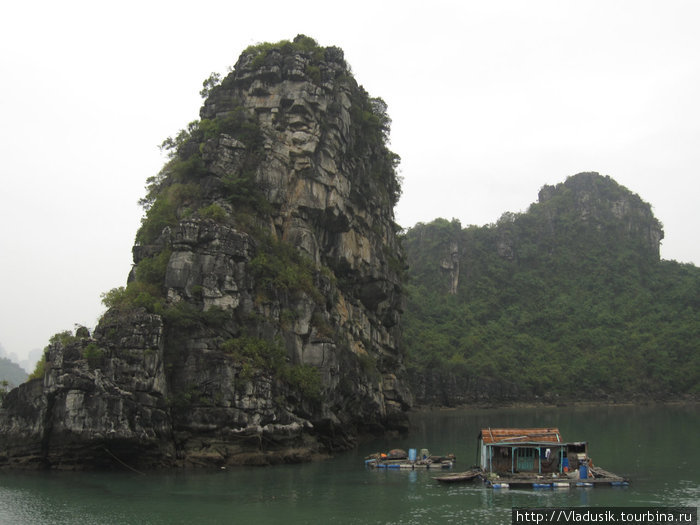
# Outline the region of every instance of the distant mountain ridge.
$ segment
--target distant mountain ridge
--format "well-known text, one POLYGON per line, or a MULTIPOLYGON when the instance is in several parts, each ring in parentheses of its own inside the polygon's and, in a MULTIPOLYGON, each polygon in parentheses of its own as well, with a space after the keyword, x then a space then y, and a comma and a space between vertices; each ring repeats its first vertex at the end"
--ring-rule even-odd
POLYGON ((607 176, 582 172, 555 186, 543 186, 538 199, 525 213, 505 213, 495 225, 462 227, 459 221, 440 219, 408 229, 403 242, 409 264, 408 300, 403 319, 404 337, 414 392, 419 403, 452 404, 482 402, 579 399, 680 398, 699 395, 700 271, 697 267, 659 259, 659 245, 664 233, 649 204, 607 176))
POLYGON ((0 381, 7 381, 9 387, 15 387, 26 381, 28 377, 27 372, 18 364, 5 357, 0 357, 0 381))

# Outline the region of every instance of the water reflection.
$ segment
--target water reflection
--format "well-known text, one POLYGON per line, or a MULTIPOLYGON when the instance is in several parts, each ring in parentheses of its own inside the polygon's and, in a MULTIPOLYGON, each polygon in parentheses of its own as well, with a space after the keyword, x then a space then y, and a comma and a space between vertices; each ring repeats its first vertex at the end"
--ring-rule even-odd
POLYGON ((336 525, 378 523, 509 523, 511 507, 628 506, 672 505, 697 507, 700 501, 700 477, 697 470, 698 454, 689 444, 696 443, 700 424, 697 407, 588 407, 580 409, 456 410, 416 414, 413 418, 415 430, 405 438, 394 440, 378 439, 329 461, 304 465, 233 469, 227 471, 134 475, 130 473, 0 473, 0 522, 18 524, 102 524, 277 523, 293 524, 330 522, 336 525), (566 439, 589 439, 595 463, 632 479, 630 488, 573 488, 569 490, 495 490, 473 485, 440 485, 432 479, 435 471, 372 470, 363 467, 363 457, 372 452, 394 448, 430 448, 435 454, 454 452, 458 458, 457 470, 467 469, 473 462, 478 429, 490 426, 558 426, 566 439))

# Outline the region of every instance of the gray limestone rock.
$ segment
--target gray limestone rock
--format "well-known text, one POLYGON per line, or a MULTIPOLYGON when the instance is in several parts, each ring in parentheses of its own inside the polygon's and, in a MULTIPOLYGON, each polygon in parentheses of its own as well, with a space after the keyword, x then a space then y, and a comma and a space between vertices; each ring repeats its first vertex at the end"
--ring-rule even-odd
POLYGON ((10 392, 0 413, 0 464, 60 468, 106 467, 131 468, 172 465, 211 466, 298 461, 352 446, 360 433, 405 429, 412 400, 399 347, 403 256, 392 211, 398 192, 392 157, 382 139, 389 126, 372 109, 372 101, 352 77, 338 48, 305 47, 297 42, 245 52, 227 78, 212 88, 201 110, 200 127, 191 131, 152 187, 154 196, 133 250, 135 266, 125 293, 129 303, 113 306, 100 321, 93 337, 54 343, 49 349, 45 376, 10 392), (162 212, 162 227, 154 227, 156 211, 162 212))

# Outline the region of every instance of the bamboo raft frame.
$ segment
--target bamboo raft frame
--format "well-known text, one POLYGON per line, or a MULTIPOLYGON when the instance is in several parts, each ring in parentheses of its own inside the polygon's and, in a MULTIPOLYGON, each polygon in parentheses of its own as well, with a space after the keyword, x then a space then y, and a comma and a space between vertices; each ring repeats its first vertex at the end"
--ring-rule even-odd
POLYGON ((394 449, 387 454, 375 453, 370 455, 365 458, 365 466, 375 469, 404 469, 408 470, 431 469, 448 469, 452 467, 456 461, 454 454, 442 455, 430 455, 427 449, 421 449, 423 456, 420 460, 417 456, 417 449, 410 449, 408 454, 401 449, 394 449))
POLYGON ((512 474, 503 474, 495 478, 491 478, 479 468, 474 468, 467 471, 432 477, 437 481, 443 483, 473 482, 478 480, 482 481, 485 485, 494 489, 506 489, 512 487, 528 487, 536 489, 568 489, 572 487, 581 488, 601 486, 629 486, 629 480, 598 467, 590 467, 591 477, 583 478, 570 478, 566 476, 548 477, 540 475, 512 474))
POLYGON ((452 460, 432 461, 426 461, 420 460, 416 461, 412 461, 405 459, 386 459, 376 460, 366 460, 365 463, 368 467, 378 469, 400 469, 415 470, 426 469, 439 470, 452 468, 454 463, 452 460))

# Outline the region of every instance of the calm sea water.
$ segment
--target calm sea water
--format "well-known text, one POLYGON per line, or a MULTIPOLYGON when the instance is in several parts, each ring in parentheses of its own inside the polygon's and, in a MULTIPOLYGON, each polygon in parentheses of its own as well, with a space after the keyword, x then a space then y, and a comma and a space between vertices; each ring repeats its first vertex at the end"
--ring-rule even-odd
POLYGON ((0 472, 0 524, 106 524, 217 524, 242 523, 319 524, 463 524, 467 523, 510 524, 511 507, 548 506, 700 506, 700 410, 698 405, 670 406, 547 408, 479 410, 446 410, 417 413, 412 418, 414 429, 406 438, 365 442, 355 450, 326 461, 309 464, 206 472, 148 473, 144 476, 128 472, 94 473, 32 473, 0 472), (580 488, 562 491, 524 489, 499 491, 471 484, 441 485, 433 480, 434 471, 371 470, 364 467, 364 455, 393 448, 428 448, 434 453, 454 452, 459 459, 455 471, 465 470, 475 462, 478 429, 490 426, 559 426, 565 440, 587 440, 595 464, 631 479, 631 487, 580 488))

